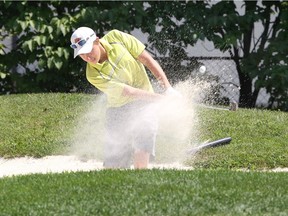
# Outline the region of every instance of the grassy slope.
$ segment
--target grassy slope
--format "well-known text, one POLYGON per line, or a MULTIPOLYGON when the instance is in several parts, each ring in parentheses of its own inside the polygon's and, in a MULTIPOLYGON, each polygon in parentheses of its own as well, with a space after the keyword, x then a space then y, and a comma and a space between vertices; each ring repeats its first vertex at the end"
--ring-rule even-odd
POLYGON ((84 109, 91 96, 85 95, 73 94, 24 94, 22 95, 18 95, 0 96, 0 129, 0 155, 6 157, 14 157, 27 155, 32 156, 39 157, 57 153, 62 151, 64 147, 68 144, 67 142, 71 133, 73 123, 84 109))
POLYGON ((232 140, 231 144, 220 148, 210 149, 197 156, 194 165, 202 167, 217 168, 217 167, 226 168, 239 168, 256 169, 263 168, 288 167, 288 147, 287 143, 288 137, 288 129, 287 125, 288 119, 288 113, 274 111, 260 110, 254 110, 241 109, 236 112, 231 112, 215 110, 202 110, 200 113, 202 120, 201 127, 205 129, 204 137, 210 137, 217 139, 227 136, 231 136, 233 140, 232 140))
POLYGON ((288 195, 287 173, 268 173, 202 170, 189 171, 159 170, 126 171, 114 170, 102 170, 104 171, 82 173, 43 175, 36 175, 10 178, 5 181, 0 179, 0 215, 94 215, 234 215, 286 215, 287 211, 288 195))
MULTIPOLYGON (((208 149, 193 157, 191 157, 190 164, 196 167, 213 168, 236 168, 259 169, 279 167, 288 167, 288 129, 287 125, 288 119, 288 113, 272 111, 258 110, 251 110, 241 109, 236 112, 200 108, 198 111, 201 135, 198 140, 213 140, 229 136, 233 139, 230 145, 212 149, 208 149)), ((69 137, 73 131, 75 122, 84 111, 89 108, 90 104, 97 96, 93 95, 73 94, 27 94, 21 95, 0 96, 1 105, 0 108, 0 156, 11 157, 28 155, 39 157, 54 154, 61 153, 69 143, 69 137)))
MULTIPOLYGON (((233 142, 229 145, 213 149, 208 149, 196 155, 193 159, 194 166, 217 169, 197 169, 193 171, 161 170, 130 170, 126 171, 116 170, 102 170, 104 171, 21 176, 0 179, 0 215, 128 215, 287 215, 288 191, 287 173, 237 172, 215 168, 257 168, 287 166, 287 113, 250 110, 241 110, 234 112, 200 109, 199 114, 203 133, 199 139, 216 139, 228 136, 233 137, 233 142)), ((66 146, 73 129, 74 122, 89 103, 95 97, 90 95, 66 94, 40 94, 38 95, 24 95, 0 96, 0 154, 12 157, 24 155, 41 156, 61 152, 66 146)))

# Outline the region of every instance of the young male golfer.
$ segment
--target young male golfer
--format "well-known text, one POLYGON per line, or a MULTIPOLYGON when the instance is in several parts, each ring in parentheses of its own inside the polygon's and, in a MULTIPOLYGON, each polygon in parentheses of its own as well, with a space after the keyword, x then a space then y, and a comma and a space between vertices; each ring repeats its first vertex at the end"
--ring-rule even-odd
POLYGON ((157 130, 158 128, 156 110, 152 103, 166 96, 154 92, 144 66, 148 68, 166 90, 166 94, 180 94, 172 88, 165 74, 160 66, 150 55, 145 49, 145 45, 131 35, 117 30, 112 30, 101 38, 97 37, 95 33, 91 28, 85 27, 80 27, 74 31, 71 37, 71 46, 74 50, 74 57, 79 56, 87 63, 86 72, 86 76, 88 81, 107 96, 108 106, 106 113, 106 136, 104 148, 104 168, 129 168, 131 165, 131 160, 134 159, 134 168, 139 169, 148 167, 150 155, 155 155, 154 149, 157 130))

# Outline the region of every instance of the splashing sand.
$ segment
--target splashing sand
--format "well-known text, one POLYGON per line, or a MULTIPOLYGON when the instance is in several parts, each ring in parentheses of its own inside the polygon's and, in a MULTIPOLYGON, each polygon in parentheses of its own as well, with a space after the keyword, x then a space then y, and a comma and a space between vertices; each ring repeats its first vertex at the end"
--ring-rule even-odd
MULTIPOLYGON (((92 102, 87 112, 82 115, 76 128, 75 133, 71 142, 71 147, 65 155, 50 156, 39 158, 24 157, 20 158, 8 159, 0 158, 0 178, 5 176, 22 175, 37 173, 45 174, 50 173, 75 172, 80 171, 95 171, 103 169, 102 157, 103 127, 105 109, 104 105, 104 97, 97 97, 97 100, 92 102)), ((156 147, 156 160, 148 166, 149 169, 169 169, 192 170, 194 168, 183 165, 186 158, 186 150, 199 144, 198 135, 201 132, 198 127, 199 120, 196 111, 196 104, 201 103, 201 101, 207 94, 211 94, 210 89, 210 84, 193 80, 187 80, 178 84, 174 87, 183 95, 184 100, 180 101, 170 100, 162 101, 159 105, 159 113, 160 125, 158 139, 159 141, 156 147)), ((277 168, 267 171, 276 172, 287 172, 288 168, 277 168)))
MULTIPOLYGON (((158 158, 157 162, 163 162, 163 160, 168 163, 181 162, 185 159, 185 150, 190 147, 195 145, 200 142, 197 138, 200 132, 198 127, 198 118, 195 105, 201 101, 205 92, 209 92, 210 84, 203 82, 195 82, 195 80, 187 80, 174 86, 183 96, 183 98, 178 100, 174 98, 170 98, 157 102, 159 123, 159 129, 156 147, 156 158, 158 158)), ((72 140, 71 141, 71 147, 69 150, 69 155, 75 155, 84 160, 93 159, 97 159, 101 161, 103 157, 104 125, 105 107, 105 98, 104 97, 97 97, 97 99, 90 104, 90 108, 83 115, 79 120, 72 140)))
MULTIPOLYGON (((71 146, 66 155, 50 156, 38 159, 27 157, 11 159, 7 160, 0 157, 0 177, 23 174, 40 173, 52 173, 67 172, 84 171, 99 170, 103 169, 102 161, 103 155, 103 139, 104 135, 103 130, 105 107, 104 97, 97 97, 97 99, 90 104, 90 108, 80 118, 71 141, 71 146)), ((201 82, 195 82, 195 80, 187 80, 184 82, 178 83, 175 87, 184 97, 180 100, 169 99, 159 102, 159 118, 160 122, 158 140, 156 147, 156 160, 148 166, 151 170, 152 168, 169 169, 191 169, 193 168, 182 165, 187 156, 186 152, 189 147, 194 146, 198 143, 197 136, 199 132, 197 127, 198 123, 198 119, 196 114, 195 103, 201 102, 201 99, 210 87, 209 83, 201 82)))
MULTIPOLYGON (((9 177, 17 175, 25 175, 39 173, 43 174, 52 173, 72 172, 83 171, 98 171, 103 169, 102 162, 94 159, 91 159, 83 161, 76 156, 59 155, 57 156, 49 156, 41 158, 21 157, 22 158, 6 159, 0 158, 0 178, 5 177, 9 177)), ((192 169, 192 167, 186 167, 179 163, 163 164, 155 164, 151 163, 148 168, 151 169, 178 169, 185 170, 192 169)))

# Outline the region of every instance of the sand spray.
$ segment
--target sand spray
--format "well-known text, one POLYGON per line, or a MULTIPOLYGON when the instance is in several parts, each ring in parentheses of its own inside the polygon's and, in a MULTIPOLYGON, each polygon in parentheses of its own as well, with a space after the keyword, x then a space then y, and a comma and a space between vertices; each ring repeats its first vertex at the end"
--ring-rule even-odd
MULTIPOLYGON (((210 84, 204 81, 200 81, 196 79, 189 79, 172 86, 184 97, 180 98, 169 96, 164 99, 156 102, 157 110, 157 116, 159 120, 159 129, 156 144, 156 156, 154 162, 157 163, 172 163, 185 161, 187 155, 186 152, 189 147, 194 146, 199 143, 198 136, 201 131, 199 131, 199 120, 197 114, 196 104, 200 102, 210 89, 210 84)), ((103 145, 104 137, 105 105, 105 96, 97 96, 85 113, 81 116, 77 125, 71 144, 70 154, 78 156, 82 160, 88 160, 90 159, 102 161, 103 157, 104 146, 103 145)))
POLYGON ((156 153, 156 161, 160 163, 173 163, 177 162, 182 163, 190 156, 187 153, 187 149, 200 144, 199 135, 201 133, 199 125, 199 117, 197 111, 197 104, 201 103, 205 95, 209 93, 210 89, 210 84, 204 81, 201 81, 197 79, 190 79, 177 83, 174 87, 184 98, 168 98, 164 103, 160 105, 161 109, 159 113, 159 121, 160 119, 157 147, 159 149, 156 153))
MULTIPOLYGON (((194 169, 185 165, 186 156, 192 157, 186 154, 187 150, 200 144, 199 136, 202 132, 199 126, 200 121, 197 110, 205 95, 210 94, 210 84, 204 81, 200 81, 196 79, 190 79, 178 83, 173 87, 182 94, 183 98, 168 97, 156 103, 157 109, 156 115, 159 120, 159 127, 156 145, 156 157, 150 164, 148 168, 175 169, 194 169)), ((64 155, 59 155, 49 156, 42 158, 33 158, 27 157, 8 160, 0 158, 0 177, 22 174, 37 173, 48 173, 52 172, 102 170, 103 168, 104 138, 104 128, 106 105, 106 100, 104 96, 100 95, 95 95, 95 99, 86 103, 85 111, 79 118, 75 126, 75 131, 70 141, 71 145, 64 155)), ((140 122, 146 119, 139 119, 140 122)))

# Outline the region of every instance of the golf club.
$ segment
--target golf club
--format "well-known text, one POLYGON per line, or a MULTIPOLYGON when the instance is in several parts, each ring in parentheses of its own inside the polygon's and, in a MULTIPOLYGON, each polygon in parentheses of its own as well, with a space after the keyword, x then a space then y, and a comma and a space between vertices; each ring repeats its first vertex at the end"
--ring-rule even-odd
POLYGON ((194 147, 188 150, 187 153, 188 154, 193 154, 201 150, 206 148, 210 148, 219 146, 226 145, 230 143, 232 139, 231 137, 228 137, 220 139, 214 141, 202 144, 196 147, 194 147))

